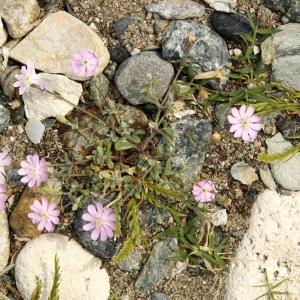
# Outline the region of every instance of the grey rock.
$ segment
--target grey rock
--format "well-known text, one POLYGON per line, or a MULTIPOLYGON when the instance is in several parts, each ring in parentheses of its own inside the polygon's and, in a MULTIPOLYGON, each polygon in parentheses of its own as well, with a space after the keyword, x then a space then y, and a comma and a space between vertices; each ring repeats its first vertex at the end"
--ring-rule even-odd
POLYGON ((257 174, 256 174, 254 169, 250 167, 247 163, 240 162, 235 164, 234 164, 231 169, 231 174, 233 177, 235 179, 239 181, 244 184, 249 185, 253 182, 257 180, 258 178, 257 174))
POLYGON ((222 103, 217 103, 214 108, 215 110, 215 115, 219 125, 221 128, 225 128, 229 123, 227 119, 227 115, 230 114, 231 109, 229 106, 228 108, 224 110, 224 107, 227 105, 222 103))
POLYGON ((211 16, 211 23, 214 29, 222 36, 231 40, 233 40, 241 43, 242 39, 239 34, 240 33, 245 33, 250 35, 251 37, 253 34, 253 30, 249 23, 249 22, 246 16, 236 13, 230 13, 232 14, 218 12, 214 12, 211 16))
POLYGON ((32 29, 34 25, 34 22, 39 18, 40 8, 36 0, 2 0, 0 8, 0 15, 7 28, 9 35, 14 38, 18 38, 22 37, 32 29))
POLYGON ((15 77, 16 74, 20 75, 21 73, 21 71, 18 66, 10 66, 12 67, 7 67, 4 71, 1 76, 1 84, 4 94, 9 97, 14 99, 15 97, 15 88, 13 85, 17 80, 15 77))
POLYGON ((102 264, 101 260, 95 257, 82 248, 76 241, 68 236, 54 233, 43 234, 27 242, 18 255, 15 267, 15 277, 18 290, 20 292, 22 299, 27 300, 31 299, 32 293, 36 287, 36 277, 39 277, 43 284, 41 295, 41 299, 47 299, 50 293, 53 284, 54 264, 55 254, 59 260, 60 272, 61 273, 59 291, 59 298, 71 300, 88 299, 107 300, 109 296, 110 285, 109 282, 109 277, 105 269, 101 268, 102 264))
POLYGON ((99 55, 101 64, 99 69, 95 75, 102 73, 109 61, 109 53, 102 40, 93 30, 76 18, 63 11, 60 11, 50 14, 29 34, 15 47, 10 51, 10 58, 26 64, 29 57, 35 61, 35 68, 46 73, 50 73, 63 74, 72 79, 84 81, 88 80, 88 78, 76 76, 72 70, 71 61, 73 56, 79 51, 83 49, 89 49, 95 52, 99 55))
POLYGON ((120 250, 121 244, 121 237, 118 237, 115 241, 114 238, 109 238, 104 242, 99 239, 95 241, 91 239, 91 231, 86 231, 82 229, 86 222, 82 218, 83 213, 88 213, 87 209, 88 205, 93 204, 100 202, 105 206, 106 205, 116 198, 117 194, 115 193, 111 193, 102 199, 90 198, 82 207, 77 209, 74 216, 73 227, 76 235, 81 244, 95 255, 105 258, 109 258, 116 254, 120 250))
POLYGON ((140 268, 140 262, 142 258, 142 256, 140 252, 135 252, 129 256, 124 262, 118 262, 117 265, 120 269, 124 271, 129 272, 133 270, 139 270, 140 268))
POLYGON ((43 135, 45 128, 44 124, 39 120, 35 119, 30 119, 26 122, 25 129, 26 133, 29 139, 35 144, 41 143, 40 142, 40 141, 43 135))
POLYGON ((171 215, 169 212, 162 208, 158 207, 154 205, 150 205, 152 206, 144 212, 143 208, 142 210, 141 208, 138 213, 139 213, 141 222, 141 226, 143 226, 143 222, 145 219, 146 223, 146 227, 149 229, 155 225, 157 224, 161 224, 165 222, 167 218, 171 216, 171 215))
POLYGON ((59 99, 55 96, 39 89, 31 87, 23 93, 23 100, 25 104, 25 113, 28 119, 35 119, 42 120, 49 117, 55 117, 57 114, 65 116, 69 112, 78 104, 81 94, 83 90, 81 84, 69 79, 63 75, 40 73, 41 78, 45 83, 45 89, 53 93, 54 91, 58 92, 67 100, 74 104, 72 105, 61 99, 59 99))
POLYGON ((276 122, 276 126, 279 131, 285 136, 296 136, 297 134, 297 124, 291 118, 287 117, 279 116, 276 122))
POLYGON ((273 177, 271 172, 269 168, 266 165, 266 168, 260 168, 259 171, 260 177, 262 181, 270 190, 275 191, 276 191, 276 184, 273 177))
POLYGON ((138 19, 135 17, 131 17, 127 16, 119 19, 114 23, 114 30, 117 37, 117 38, 121 40, 128 27, 128 25, 135 23, 135 21, 138 19))
POLYGON ((10 120, 10 114, 8 109, 4 107, 5 106, 0 104, 0 132, 4 130, 8 125, 10 120))
POLYGON ((170 21, 163 18, 158 14, 157 13, 153 13, 153 17, 155 21, 154 25, 154 29, 157 34, 158 34, 166 30, 168 25, 169 25, 170 21))
POLYGON ((172 267, 175 265, 175 261, 171 261, 166 258, 170 256, 174 253, 173 250, 178 248, 177 239, 173 237, 168 237, 162 241, 157 243, 152 250, 149 258, 145 264, 135 283, 135 289, 141 291, 145 291, 155 289, 160 280, 164 278, 172 267))
POLYGON ((172 300, 169 296, 163 293, 152 293, 151 296, 151 300, 172 300))
POLYGON ((9 226, 6 212, 4 211, 0 211, 0 239, 1 243, 0 250, 0 271, 4 269, 7 265, 9 257, 10 249, 9 229, 9 226))
POLYGON ((133 105, 138 105, 146 102, 142 99, 150 93, 140 93, 140 90, 154 81, 158 79, 159 83, 153 88, 153 92, 158 99, 162 98, 165 94, 174 75, 174 68, 170 63, 162 59, 161 55, 158 52, 151 51, 147 52, 142 52, 138 55, 129 58, 120 65, 115 76, 115 82, 122 95, 133 105))
POLYGON ((112 62, 108 64, 104 71, 104 74, 109 78, 107 79, 113 80, 117 69, 117 64, 116 62, 112 62))
POLYGON ((20 106, 15 109, 12 109, 11 112, 12 118, 12 122, 15 124, 21 124, 23 120, 25 112, 24 109, 24 105, 22 104, 24 103, 20 104, 20 106))
POLYGON ((244 234, 244 232, 240 231, 234 231, 236 232, 232 232, 232 236, 239 238, 237 237, 242 237, 244 234))
POLYGON ((293 22, 300 22, 300 7, 299 0, 292 0, 288 1, 284 0, 262 0, 262 5, 266 6, 268 8, 273 11, 280 12, 284 14, 293 22))
POLYGON ((180 19, 193 18, 202 17, 205 11, 205 7, 202 5, 196 2, 187 0, 163 0, 156 4, 150 4, 145 6, 146 10, 149 12, 153 12, 157 13, 166 19, 180 19))
MULTIPOLYGON (((279 161, 271 163, 271 171, 273 176, 275 180, 279 185, 285 189, 290 190, 300 190, 300 154, 298 151, 293 157, 285 159, 284 161, 279 161)), ((268 154, 280 153, 294 146, 290 142, 284 139, 281 133, 277 133, 274 137, 266 140, 268 147, 268 154)))
MULTIPOLYGON (((183 173, 183 178, 182 178, 186 185, 188 185, 195 181, 199 172, 200 172, 205 158, 205 151, 195 151, 199 145, 200 146, 204 147, 211 139, 211 134, 212 126, 209 120, 203 119, 199 119, 188 117, 179 120, 178 122, 173 124, 175 132, 180 135, 174 139, 175 147, 170 149, 172 155, 178 155, 173 157, 173 166, 175 170, 179 170, 181 166, 185 166, 186 168, 183 173), (193 145, 188 140, 184 135, 194 125, 196 134, 198 137, 193 145), (182 153, 187 153, 187 154, 180 155, 182 153), (196 152, 189 153, 189 152, 194 151, 196 152)), ((159 143, 163 145, 167 145, 163 137, 159 143)))
POLYGON ((107 77, 103 74, 101 74, 97 76, 92 78, 89 82, 89 86, 90 96, 94 99, 99 103, 104 101, 103 96, 106 96, 108 92, 109 86, 109 81, 107 77))
MULTIPOLYGON (((195 43, 187 57, 187 63, 191 63, 196 74, 198 74, 209 71, 218 71, 224 68, 224 73, 229 73, 228 69, 223 67, 226 65, 230 67, 231 63, 230 58, 225 41, 214 31, 207 26, 193 21, 175 21, 168 29, 162 41, 162 55, 164 59, 172 63, 179 65, 186 54, 185 49, 185 40, 189 34, 193 34, 197 37, 195 43)), ((213 79, 209 81, 211 87, 219 91, 229 78, 223 75, 222 82, 218 79, 213 79)))
POLYGON ((300 75, 299 71, 300 55, 299 48, 300 50, 300 24, 292 23, 291 23, 277 27, 284 31, 282 31, 275 34, 270 37, 261 44, 261 50, 262 60, 264 64, 271 64, 272 68, 272 80, 281 82, 285 85, 298 91, 300 91, 300 75))

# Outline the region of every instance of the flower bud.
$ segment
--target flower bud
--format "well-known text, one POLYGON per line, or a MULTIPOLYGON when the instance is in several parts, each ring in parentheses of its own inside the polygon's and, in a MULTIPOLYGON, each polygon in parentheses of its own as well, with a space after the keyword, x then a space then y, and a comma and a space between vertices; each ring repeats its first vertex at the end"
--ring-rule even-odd
POLYGON ((221 139, 221 134, 218 132, 214 132, 211 137, 212 141, 217 142, 219 142, 221 139))

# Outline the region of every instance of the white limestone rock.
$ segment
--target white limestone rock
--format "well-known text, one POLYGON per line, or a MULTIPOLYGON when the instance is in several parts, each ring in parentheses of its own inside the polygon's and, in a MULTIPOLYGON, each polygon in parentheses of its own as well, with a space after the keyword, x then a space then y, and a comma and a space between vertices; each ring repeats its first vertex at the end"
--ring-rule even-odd
POLYGON ((18 38, 22 37, 32 29, 34 25, 34 22, 39 18, 40 8, 36 0, 2 0, 0 7, 0 15, 2 19, 5 24, 10 36, 14 38, 18 38))
MULTIPOLYGON (((42 120, 49 117, 54 117, 59 114, 64 116, 75 107, 61 99, 57 99, 55 96, 48 93, 37 88, 30 87, 23 95, 23 99, 25 106, 25 114, 28 119, 33 119, 42 120)), ((40 73, 42 79, 45 83, 45 89, 51 92, 55 91, 59 92, 62 96, 75 105, 77 105, 80 97, 83 90, 81 84, 73 81, 62 75, 40 73)))
POLYGON ((229 13, 234 13, 236 12, 232 9, 236 6, 236 0, 204 0, 208 5, 217 11, 229 13))
POLYGON ((7 265, 9 257, 10 249, 9 231, 9 227, 7 217, 7 215, 5 211, 1 211, 0 214, 0 271, 4 269, 7 265))
POLYGON ((300 267, 299 263, 300 225, 299 221, 300 213, 300 192, 294 192, 289 196, 279 195, 276 191, 265 190, 257 199, 252 207, 251 216, 249 220, 250 225, 237 251, 235 259, 231 265, 224 300, 253 300, 266 293, 266 287, 253 287, 253 286, 266 284, 264 270, 266 271, 271 285, 275 285, 281 281, 286 280, 275 289, 277 291, 288 291, 292 295, 275 295, 277 300, 298 300, 300 296, 299 289, 300 267))
POLYGON ((237 162, 239 163, 234 164, 231 169, 231 174, 233 177, 235 179, 239 181, 244 184, 249 185, 253 182, 257 180, 258 178, 257 174, 256 174, 254 169, 252 168, 247 164, 242 162, 237 162))
POLYGON ((44 124, 39 120, 35 119, 30 119, 26 122, 25 129, 26 133, 29 139, 35 144, 41 143, 40 142, 40 141, 43 135, 45 128, 44 124))
POLYGON ((54 258, 56 253, 59 261, 61 275, 59 291, 59 300, 71 300, 88 299, 107 300, 109 296, 109 292, 110 288, 108 275, 105 269, 101 269, 101 260, 84 250, 78 243, 66 236, 49 232, 48 234, 43 234, 27 243, 19 254, 16 261, 15 272, 16 281, 18 290, 24 300, 29 300, 36 286, 35 281, 36 275, 40 278, 43 284, 41 299, 47 299, 49 295, 53 282, 54 266, 54 258))
POLYGON ((46 73, 56 73, 63 74, 72 79, 77 80, 87 80, 87 78, 77 77, 73 72, 71 65, 71 58, 79 51, 85 49, 89 49, 97 53, 100 57, 100 67, 98 71, 95 75, 102 73, 109 61, 109 53, 102 40, 94 31, 81 21, 67 13, 62 11, 51 14, 44 20, 10 52, 10 57, 26 65, 28 58, 34 59, 36 69, 40 70, 46 73))

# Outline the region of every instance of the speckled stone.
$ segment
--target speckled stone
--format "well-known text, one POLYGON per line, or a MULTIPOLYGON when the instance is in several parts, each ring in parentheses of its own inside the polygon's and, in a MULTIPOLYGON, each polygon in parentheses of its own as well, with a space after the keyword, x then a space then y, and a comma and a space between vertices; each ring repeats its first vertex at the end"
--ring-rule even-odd
MULTIPOLYGON (((217 71, 222 69, 225 65, 230 66, 231 62, 226 43, 217 33, 207 26, 193 21, 183 21, 174 21, 165 34, 162 43, 162 55, 164 59, 172 63, 179 65, 186 54, 185 49, 185 40, 189 34, 193 34, 196 36, 196 40, 188 56, 188 62, 192 63, 195 74, 216 70, 217 71)), ((208 81, 212 88, 219 90, 226 82, 228 78, 224 76, 222 84, 219 79, 213 79, 208 81)), ((224 72, 230 72, 226 67, 224 72)))

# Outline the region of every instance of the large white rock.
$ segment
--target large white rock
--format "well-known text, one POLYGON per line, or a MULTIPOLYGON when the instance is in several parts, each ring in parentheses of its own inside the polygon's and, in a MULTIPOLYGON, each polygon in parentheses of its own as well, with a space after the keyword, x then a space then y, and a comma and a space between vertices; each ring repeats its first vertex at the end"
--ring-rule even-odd
POLYGON ((64 74, 72 79, 79 80, 86 80, 87 78, 77 77, 73 72, 71 65, 71 58, 79 51, 85 49, 89 49, 97 53, 100 57, 100 67, 96 75, 100 74, 108 64, 109 60, 109 53, 100 37, 90 28, 78 19, 63 11, 59 11, 51 14, 18 44, 10 53, 10 57, 26 65, 28 58, 34 58, 36 70, 37 69, 47 73, 57 73, 64 74))
POLYGON ((264 271, 266 271, 271 285, 275 285, 281 281, 286 280, 274 290, 283 292, 288 291, 292 295, 275 295, 277 299, 292 300, 296 300, 300 299, 299 285, 300 271, 299 257, 300 243, 300 192, 294 192, 289 196, 280 195, 274 191, 267 190, 257 198, 252 208, 250 220, 249 221, 250 225, 237 251, 235 259, 231 265, 224 300, 253 300, 265 293, 266 293, 266 287, 253 287, 253 286, 266 284, 264 271))
POLYGON ((5 211, 1 211, 0 214, 0 271, 4 269, 7 265, 9 257, 10 249, 9 231, 9 227, 7 217, 7 215, 5 211))
POLYGON ((36 286, 34 277, 38 276, 42 281, 43 285, 41 299, 47 299, 53 283, 54 265, 54 258, 56 253, 59 260, 60 271, 61 275, 59 291, 59 300, 81 300, 85 299, 94 300, 107 300, 109 296, 109 292, 110 288, 108 275, 105 269, 101 269, 101 260, 95 257, 83 249, 78 243, 66 236, 53 233, 43 234, 27 243, 19 254, 16 261, 15 272, 16 281, 18 290, 24 300, 29 300, 36 286))
MULTIPOLYGON (((55 96, 48 93, 44 91, 39 90, 38 88, 30 87, 23 95, 23 99, 25 106, 25 114, 28 119, 35 119, 42 120, 49 117, 54 117, 58 114, 65 116, 66 114, 74 108, 72 105, 61 99, 56 98, 55 96)), ((51 92, 56 91, 60 93, 62 97, 63 97, 75 105, 77 105, 80 97, 83 90, 81 84, 73 81, 69 79, 63 75, 40 73, 42 79, 45 83, 45 89, 51 92)))

